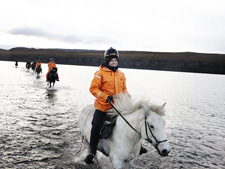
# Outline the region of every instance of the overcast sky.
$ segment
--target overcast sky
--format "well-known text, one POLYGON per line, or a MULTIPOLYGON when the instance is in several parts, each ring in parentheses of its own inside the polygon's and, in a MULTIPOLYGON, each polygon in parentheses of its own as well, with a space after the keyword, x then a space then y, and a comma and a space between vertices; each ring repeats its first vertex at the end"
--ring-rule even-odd
POLYGON ((132 50, 145 51, 168 52, 183 52, 187 51, 209 53, 221 53, 225 54, 225 0, 1 0, 0 7, 0 48, 7 49, 14 47, 54 48, 79 49, 89 49, 104 50, 112 46, 119 50, 132 50))

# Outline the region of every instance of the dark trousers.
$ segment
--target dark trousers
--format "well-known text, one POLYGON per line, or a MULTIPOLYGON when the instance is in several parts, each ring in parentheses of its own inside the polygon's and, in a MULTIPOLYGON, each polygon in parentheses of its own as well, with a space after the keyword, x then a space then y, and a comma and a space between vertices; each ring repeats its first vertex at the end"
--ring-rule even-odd
POLYGON ((96 108, 92 122, 92 126, 90 140, 90 145, 91 153, 95 155, 96 153, 98 143, 99 139, 99 134, 100 126, 102 121, 105 117, 106 115, 107 114, 103 112, 97 109, 96 108))

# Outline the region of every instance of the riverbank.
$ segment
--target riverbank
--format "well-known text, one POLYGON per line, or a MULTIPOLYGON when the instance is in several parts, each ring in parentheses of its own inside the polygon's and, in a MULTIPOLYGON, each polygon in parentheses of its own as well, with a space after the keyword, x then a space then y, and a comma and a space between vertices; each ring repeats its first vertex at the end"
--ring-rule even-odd
MULTIPOLYGON (((172 71, 187 72, 206 73, 221 74, 225 74, 225 54, 208 54, 204 53, 182 52, 175 53, 169 52, 156 52, 134 51, 120 51, 120 67, 123 68, 141 69, 158 70, 172 71)), ((58 64, 83 65, 92 66, 97 66, 104 61, 103 56, 104 51, 98 50, 61 49, 43 49, 27 48, 20 47, 7 50, 0 49, 0 60, 9 61, 13 61, 26 62, 27 60, 34 61, 40 58, 43 63, 47 63, 52 56, 58 64)))

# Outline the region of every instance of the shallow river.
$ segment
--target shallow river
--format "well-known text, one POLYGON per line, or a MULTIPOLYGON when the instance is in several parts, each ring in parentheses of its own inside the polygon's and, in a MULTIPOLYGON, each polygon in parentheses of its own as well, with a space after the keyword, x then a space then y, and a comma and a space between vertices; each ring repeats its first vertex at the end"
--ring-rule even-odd
MULTIPOLYGON (((38 78, 32 70, 26 70, 24 62, 19 62, 19 67, 15 69, 14 62, 8 62, 0 61, 0 168, 26 169, 30 168, 44 169, 59 168, 68 169, 72 168, 81 169, 96 168, 96 164, 86 165, 83 161, 83 155, 75 155, 81 146, 81 140, 80 133, 77 121, 81 110, 87 105, 93 103, 94 98, 89 92, 89 86, 97 67, 62 65, 58 64, 60 81, 55 84, 54 90, 47 89, 45 79, 45 75, 47 71, 47 64, 43 64, 43 73, 38 78)), ((126 74, 128 91, 134 97, 144 97, 151 98, 152 102, 160 104, 166 103, 167 114, 164 118, 166 121, 166 131, 168 139, 171 145, 171 153, 166 157, 160 157, 155 149, 145 141, 143 144, 148 149, 148 153, 138 157, 134 162, 132 169, 160 169, 189 168, 203 168, 218 169, 225 168, 225 79, 225 75, 200 74, 160 71, 125 69, 120 69, 126 74)), ((102 169, 113 169, 108 157, 102 156, 100 162, 102 169)))

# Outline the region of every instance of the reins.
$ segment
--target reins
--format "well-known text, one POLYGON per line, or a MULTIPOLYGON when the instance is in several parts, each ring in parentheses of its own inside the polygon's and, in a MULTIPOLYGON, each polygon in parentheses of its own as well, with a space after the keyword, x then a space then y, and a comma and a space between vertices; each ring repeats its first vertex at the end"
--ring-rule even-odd
MULTIPOLYGON (((144 139, 150 143, 152 143, 152 141, 149 137, 147 130, 147 125, 152 135, 155 140, 156 144, 155 146, 158 150, 158 147, 157 147, 159 144, 167 141, 166 139, 162 141, 158 141, 154 135, 151 129, 147 123, 146 120, 146 116, 145 119, 145 129, 147 138, 142 138, 144 139)), ((141 133, 140 133, 126 120, 123 116, 115 107, 112 103, 111 100, 109 103, 116 111, 123 119, 135 132, 141 135, 141 133)))
POLYGON ((109 102, 110 104, 117 112, 123 119, 133 130, 139 134, 142 134, 140 133, 127 121, 123 116, 115 107, 112 103, 111 101, 109 102))

